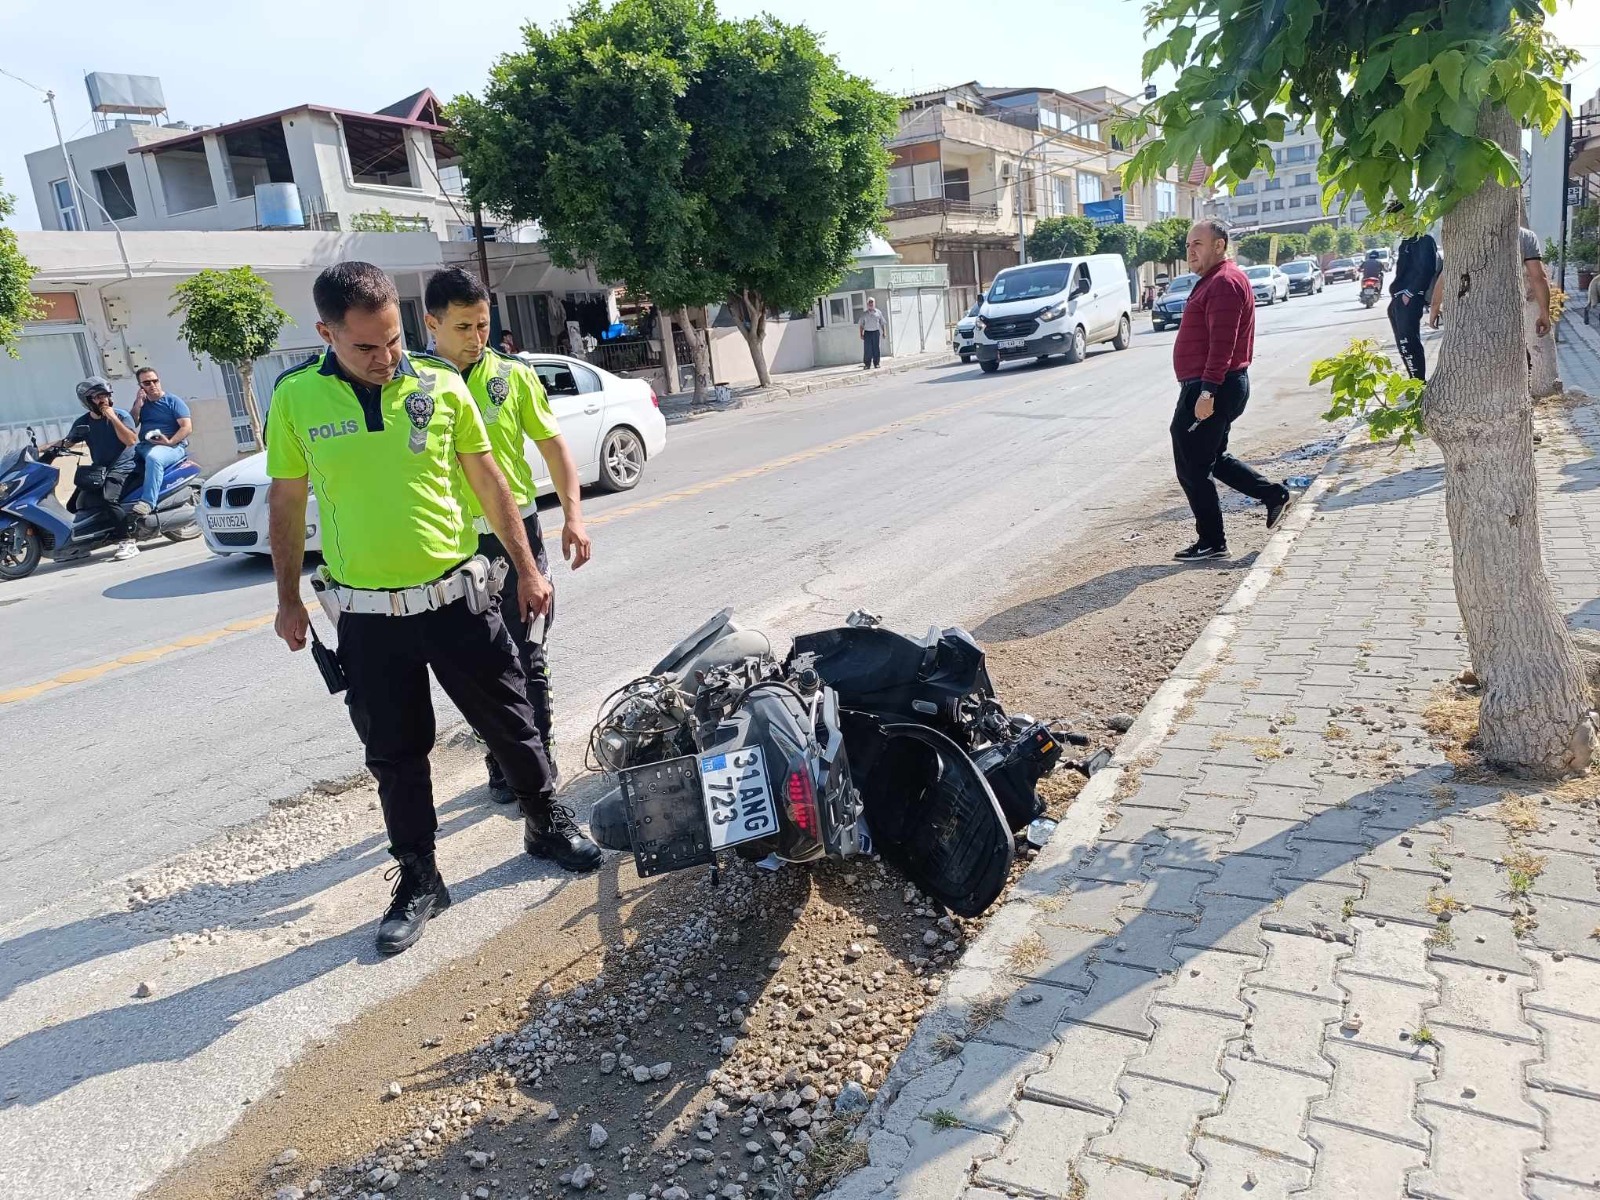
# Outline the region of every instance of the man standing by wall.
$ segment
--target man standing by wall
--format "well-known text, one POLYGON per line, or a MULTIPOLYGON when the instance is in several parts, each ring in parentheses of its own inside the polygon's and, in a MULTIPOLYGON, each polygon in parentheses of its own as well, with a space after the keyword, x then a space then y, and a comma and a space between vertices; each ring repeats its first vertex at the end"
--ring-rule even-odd
POLYGON ((863 347, 863 369, 872 369, 880 366, 882 334, 886 326, 886 320, 882 312, 877 309, 875 299, 869 297, 866 302, 866 308, 858 323, 863 347))
POLYGON ((136 373, 139 391, 131 410, 132 417, 138 423, 139 441, 136 451, 145 465, 142 486, 130 505, 130 511, 141 516, 154 511, 166 470, 183 461, 187 453, 187 439, 192 430, 191 412, 184 400, 163 390, 158 371, 146 366, 136 373))
POLYGON ((1190 228, 1187 245, 1188 266, 1200 278, 1191 291, 1173 348, 1174 367, 1181 391, 1170 428, 1176 472, 1195 517, 1197 541, 1173 556, 1181 562, 1225 557, 1228 552, 1215 479, 1265 504, 1268 530, 1275 528, 1291 501, 1288 487, 1273 483, 1227 452, 1230 429, 1248 403, 1255 320, 1254 296, 1248 278, 1228 257, 1228 233, 1220 221, 1204 220, 1190 228))
POLYGON ((420 937, 429 919, 451 903, 434 857, 436 826, 428 759, 436 734, 429 670, 500 761, 525 813, 524 849, 575 871, 597 867, 601 854, 552 801, 553 787, 511 642, 495 606, 457 475, 472 489, 518 572, 517 604, 525 620, 543 615, 550 597, 472 397, 458 375, 443 360, 411 360, 404 352, 398 297, 393 281, 373 264, 345 261, 323 271, 314 286, 318 333, 329 346, 321 357, 283 374, 276 384, 267 432, 271 546, 279 596, 275 630, 293 652, 306 647, 310 621, 301 597, 306 500, 313 475, 320 504, 325 564, 314 585, 338 621, 338 659, 348 681, 348 708, 376 781, 397 874, 392 901, 378 928, 377 947, 384 953, 402 952, 420 937))
MULTIPOLYGON (((583 525, 576 463, 559 429, 537 374, 521 360, 488 347, 491 319, 488 293, 477 275, 453 266, 435 273, 426 284, 424 319, 440 355, 461 373, 484 421, 496 463, 507 481, 540 572, 549 580, 549 568, 537 506, 534 476, 524 452, 524 440, 531 438, 545 462, 563 510, 562 553, 575 571, 591 557, 591 545, 583 525)), ((553 589, 549 606, 531 629, 514 603, 502 603, 500 611, 524 667, 526 691, 554 778, 558 780, 552 737, 551 693, 544 637, 554 619, 553 589)), ((464 496, 478 532, 478 553, 489 559, 509 559, 509 552, 494 534, 474 493, 464 496)), ((491 751, 488 757, 490 795, 501 804, 515 799, 503 770, 491 751)), ((515 596, 518 577, 514 565, 503 594, 515 596)))

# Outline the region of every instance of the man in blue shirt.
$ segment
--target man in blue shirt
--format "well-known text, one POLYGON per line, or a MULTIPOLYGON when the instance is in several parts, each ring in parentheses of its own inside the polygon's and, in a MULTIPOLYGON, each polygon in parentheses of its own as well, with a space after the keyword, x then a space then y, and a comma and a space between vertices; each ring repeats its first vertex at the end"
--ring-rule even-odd
POLYGON ((183 461, 187 453, 186 440, 192 430, 190 409, 181 398, 164 392, 158 373, 154 368, 144 367, 135 374, 140 390, 132 408, 132 416, 138 423, 139 442, 137 452, 144 465, 143 484, 130 505, 131 512, 141 516, 154 511, 166 469, 183 461))

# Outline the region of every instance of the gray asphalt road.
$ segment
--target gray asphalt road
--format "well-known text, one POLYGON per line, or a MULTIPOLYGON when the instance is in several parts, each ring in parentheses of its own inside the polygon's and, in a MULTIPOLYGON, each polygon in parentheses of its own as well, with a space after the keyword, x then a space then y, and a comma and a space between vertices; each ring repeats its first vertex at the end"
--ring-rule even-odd
MULTIPOLYGON (((1171 408, 1170 333, 1156 334, 1143 322, 1130 351, 1095 350, 1086 362, 1014 365, 991 377, 959 363, 674 426, 667 448, 632 494, 585 498, 597 556, 580 574, 557 568, 560 619, 551 638, 561 756, 575 765, 597 702, 723 604, 778 637, 867 606, 908 627, 979 619, 1031 569, 1069 546, 1098 515, 1173 489, 1166 430, 1171 408)), ((194 545, 162 547, 126 564, 98 560, 0 588, 0 725, 12 765, 0 782, 0 811, 9 835, 0 851, 0 925, 108 879, 133 871, 265 810, 270 801, 360 768, 360 750, 341 704, 326 694, 307 656, 290 656, 262 622, 273 606, 270 570, 254 562, 218 561, 194 545), (72 681, 34 694, 30 686, 65 676, 72 681)), ((1309 363, 1359 335, 1383 337, 1382 313, 1362 310, 1345 285, 1260 312, 1252 401, 1235 445, 1272 433, 1316 437, 1325 396, 1305 386, 1309 363)), ((441 699, 441 728, 455 719, 441 699)))

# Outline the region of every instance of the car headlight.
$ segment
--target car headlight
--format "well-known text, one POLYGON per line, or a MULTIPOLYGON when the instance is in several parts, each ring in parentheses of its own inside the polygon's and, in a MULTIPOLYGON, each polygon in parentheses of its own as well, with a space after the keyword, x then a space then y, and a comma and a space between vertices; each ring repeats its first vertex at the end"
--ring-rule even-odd
POLYGON ((988 322, 986 317, 981 316, 976 319, 976 327, 986 332, 988 327, 988 322))
POLYGON ((1068 304, 1065 300, 1051 306, 1040 313, 1037 319, 1042 322, 1049 322, 1059 320, 1067 314, 1068 304))

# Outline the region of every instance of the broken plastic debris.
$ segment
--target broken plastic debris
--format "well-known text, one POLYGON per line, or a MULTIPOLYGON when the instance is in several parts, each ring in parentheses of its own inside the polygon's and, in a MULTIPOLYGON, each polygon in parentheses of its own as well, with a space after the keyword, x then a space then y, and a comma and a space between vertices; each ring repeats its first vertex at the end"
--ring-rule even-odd
POLYGON ((1026 839, 1028 843, 1036 848, 1042 848, 1048 843, 1059 822, 1049 818, 1037 818, 1028 825, 1026 833, 1026 839))

